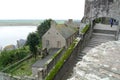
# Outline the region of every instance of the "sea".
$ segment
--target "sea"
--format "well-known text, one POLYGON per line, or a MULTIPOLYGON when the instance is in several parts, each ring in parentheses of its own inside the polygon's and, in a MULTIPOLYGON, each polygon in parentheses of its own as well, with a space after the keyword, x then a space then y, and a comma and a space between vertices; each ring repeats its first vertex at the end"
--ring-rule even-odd
POLYGON ((17 44, 17 40, 23 39, 26 40, 29 33, 34 32, 36 31, 37 27, 38 26, 0 26, 0 48, 3 48, 8 45, 16 45, 17 44))

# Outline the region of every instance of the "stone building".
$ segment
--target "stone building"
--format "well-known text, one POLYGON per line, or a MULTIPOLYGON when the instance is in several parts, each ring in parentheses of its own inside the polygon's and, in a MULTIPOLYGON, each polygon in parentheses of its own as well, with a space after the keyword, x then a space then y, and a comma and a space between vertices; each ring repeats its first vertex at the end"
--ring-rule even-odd
POLYGON ((77 35, 78 31, 77 29, 70 26, 71 25, 63 24, 57 24, 56 22, 52 21, 51 24, 51 28, 43 35, 42 40, 42 47, 45 48, 49 49, 52 48, 61 48, 65 46, 67 48, 73 41, 77 35))
POLYGON ((102 17, 106 17, 107 18, 108 17, 116 19, 119 23, 120 21, 120 17, 119 19, 120 11, 120 0, 85 0, 85 8, 84 15, 84 19, 94 20, 96 18, 102 17))
POLYGON ((85 6, 84 17, 82 21, 84 23, 91 23, 91 26, 94 25, 96 19, 101 19, 100 22, 100 23, 105 24, 110 24, 110 19, 114 20, 113 21, 113 24, 117 26, 117 31, 115 35, 116 35, 116 41, 118 39, 120 28, 120 0, 85 0, 85 6))
POLYGON ((65 22, 65 24, 71 27, 78 28, 80 27, 80 21, 79 20, 77 21, 78 20, 74 21, 71 19, 69 19, 69 20, 65 22))

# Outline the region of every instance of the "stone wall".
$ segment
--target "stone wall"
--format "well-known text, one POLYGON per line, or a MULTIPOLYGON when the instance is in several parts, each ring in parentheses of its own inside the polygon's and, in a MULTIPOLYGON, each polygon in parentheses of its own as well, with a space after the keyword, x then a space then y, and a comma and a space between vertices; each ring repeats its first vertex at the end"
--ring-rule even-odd
POLYGON ((90 27, 87 32, 85 34, 81 34, 82 39, 81 37, 81 39, 77 45, 72 52, 71 56, 67 59, 62 67, 59 71, 54 78, 54 80, 65 80, 68 78, 65 79, 66 76, 64 75, 69 75, 71 74, 66 72, 71 71, 72 71, 72 69, 76 63, 76 59, 78 55, 78 53, 80 53, 84 47, 85 47, 89 40, 91 36, 91 32, 90 27))
MULTIPOLYGON (((62 67, 56 75, 54 79, 55 80, 59 80, 57 79, 62 80, 63 76, 65 75, 68 70, 73 70, 70 68, 75 66, 73 64, 75 63, 76 59, 77 55, 78 56, 77 52, 78 54, 81 50, 82 52, 82 50, 88 42, 90 38, 91 34, 91 32, 90 27, 87 32, 85 34, 81 34, 81 39, 79 43, 77 45, 72 52, 71 56, 67 59, 62 67)), ((54 66, 58 60, 59 60, 62 55, 63 52, 62 52, 58 54, 55 58, 50 60, 46 66, 43 68, 35 69, 33 70, 38 71, 37 76, 35 77, 29 77, 25 76, 19 77, 12 76, 4 73, 0 73, 0 80, 44 80, 45 77, 50 71, 54 66)), ((64 51, 64 47, 63 50, 61 51, 64 51)))
POLYGON ((42 47, 45 48, 49 49, 52 48, 61 48, 65 46, 66 42, 66 41, 62 35, 54 28, 56 27, 51 27, 45 34, 42 38, 42 47), (60 46, 58 46, 58 42, 57 44, 58 40, 60 42, 60 46))
POLYGON ((84 17, 88 18, 87 19, 91 18, 96 19, 94 18, 104 17, 108 17, 113 18, 119 21, 120 23, 120 17, 119 19, 120 11, 120 0, 86 0, 85 6, 85 10, 84 17))
POLYGON ((40 68, 36 67, 32 67, 32 71, 34 77, 35 76, 37 75, 39 79, 40 80, 44 80, 46 76, 47 76, 50 71, 55 65, 61 57, 63 55, 65 48, 64 46, 63 48, 62 48, 55 53, 55 55, 54 55, 45 63, 43 64, 45 64, 44 67, 40 68))
POLYGON ((87 53, 83 58, 82 61, 79 61, 74 68, 73 71, 71 78, 67 80, 120 80, 120 48, 119 50, 120 46, 120 42, 118 41, 110 41, 106 43, 102 43, 102 44, 95 47, 89 51, 87 53))
POLYGON ((43 74, 43 78, 45 78, 53 67, 54 67, 63 54, 64 53, 64 49, 66 48, 61 48, 56 54, 58 55, 56 56, 48 61, 48 62, 45 66, 45 72, 43 72, 44 76, 43 74))

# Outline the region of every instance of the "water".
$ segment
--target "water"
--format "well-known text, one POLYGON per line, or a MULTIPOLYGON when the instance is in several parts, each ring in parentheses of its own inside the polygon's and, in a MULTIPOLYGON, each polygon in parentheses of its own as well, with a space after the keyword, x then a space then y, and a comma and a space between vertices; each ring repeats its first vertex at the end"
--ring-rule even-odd
POLYGON ((16 41, 20 39, 27 39, 27 35, 31 32, 37 31, 36 30, 37 27, 35 26, 0 26, 0 48, 1 46, 4 47, 11 44, 15 45, 18 43, 16 41))

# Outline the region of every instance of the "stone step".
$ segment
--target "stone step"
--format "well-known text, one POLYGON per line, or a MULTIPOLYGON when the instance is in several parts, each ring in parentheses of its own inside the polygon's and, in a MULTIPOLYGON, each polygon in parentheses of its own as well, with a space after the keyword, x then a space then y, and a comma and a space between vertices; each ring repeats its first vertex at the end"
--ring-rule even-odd
POLYGON ((90 52, 88 51, 95 47, 102 44, 103 43, 105 43, 109 41, 114 41, 115 39, 115 33, 116 31, 115 30, 111 30, 108 28, 110 30, 106 30, 100 29, 100 30, 96 28, 96 29, 93 30, 93 32, 91 40, 89 42, 79 55, 78 54, 77 61, 81 61, 84 55, 85 57, 86 53, 90 52))
POLYGON ((82 52, 82 53, 86 53, 91 49, 93 48, 90 47, 85 47, 82 52))
POLYGON ((96 32, 97 33, 93 32, 94 35, 98 35, 109 36, 114 36, 114 34, 108 34, 96 32))
POLYGON ((96 24, 94 27, 94 29, 102 30, 111 31, 117 31, 118 27, 117 25, 113 25, 113 27, 109 26, 111 25, 100 24, 96 24))
POLYGON ((101 37, 95 37, 93 38, 92 38, 90 42, 99 42, 99 43, 103 42, 114 41, 115 39, 116 38, 112 38, 104 37, 105 38, 101 37))
POLYGON ((77 62, 82 60, 83 59, 78 57, 76 60, 77 62))
POLYGON ((112 36, 95 36, 91 38, 94 39, 106 39, 109 40, 107 39, 111 40, 115 40, 115 35, 114 37, 112 36))
POLYGON ((103 41, 102 42, 97 40, 92 40, 88 43, 91 44, 101 44, 103 41))
POLYGON ((78 57, 82 57, 87 54, 79 54, 78 57))
POLYGON ((78 55, 77 60, 77 61, 81 61, 83 57, 84 55, 85 57, 86 53, 82 53, 82 52, 78 55))
POLYGON ((116 34, 117 31, 107 30, 94 29, 93 31, 94 33, 98 33, 111 34, 116 34))
POLYGON ((109 37, 107 38, 111 37, 115 37, 115 35, 111 34, 98 33, 94 33, 93 32, 92 37, 109 37))
POLYGON ((99 44, 104 43, 109 41, 111 40, 99 40, 101 41, 97 40, 93 40, 89 42, 88 45, 101 45, 99 44))
POLYGON ((120 34, 119 32, 118 40, 120 40, 120 34))
POLYGON ((99 45, 100 44, 95 44, 97 45, 90 45, 86 46, 89 47, 93 48, 99 45))

